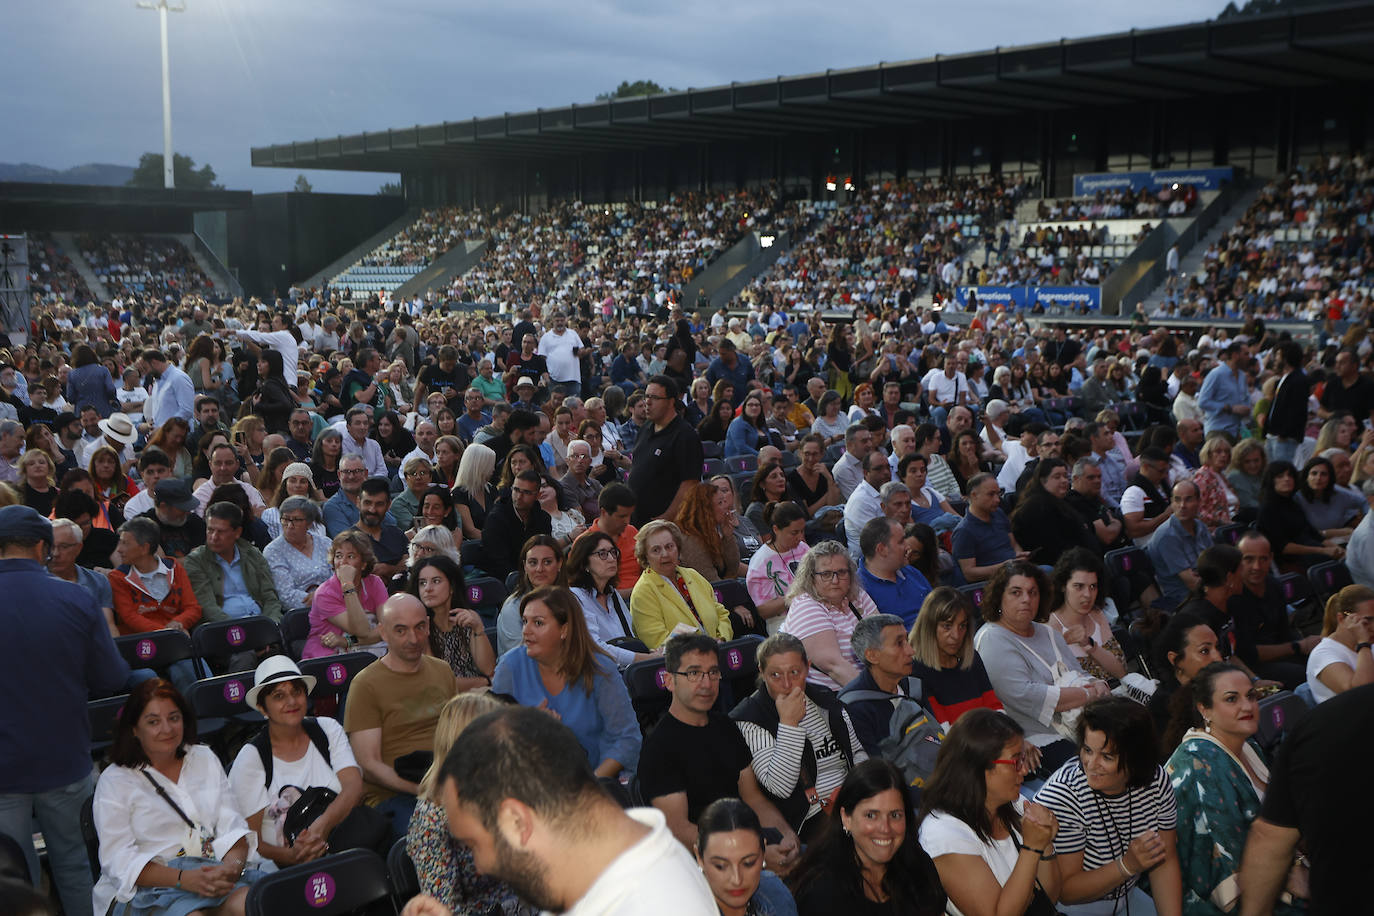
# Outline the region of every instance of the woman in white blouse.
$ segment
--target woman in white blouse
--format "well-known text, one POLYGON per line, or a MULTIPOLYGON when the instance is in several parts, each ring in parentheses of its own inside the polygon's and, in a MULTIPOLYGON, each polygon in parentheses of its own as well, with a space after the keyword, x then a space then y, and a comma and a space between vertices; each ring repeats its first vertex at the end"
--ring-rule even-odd
POLYGON ((317 859, 330 852, 367 847, 384 855, 390 835, 390 823, 374 808, 361 804, 363 789, 361 772, 341 724, 333 718, 307 718, 308 697, 317 679, 302 674, 294 661, 280 654, 263 661, 254 672, 254 686, 246 692, 245 704, 262 712, 267 721, 266 730, 241 749, 228 774, 238 807, 257 836, 258 855, 280 868, 317 859), (314 787, 328 788, 337 795, 313 822, 294 837, 287 833, 289 802, 295 799, 290 791, 314 787), (269 761, 270 769, 264 769, 264 759, 269 761))
POLYGON ((112 764, 98 779, 92 812, 99 839, 100 876, 93 893, 93 912, 106 914, 112 902, 133 902, 127 911, 142 916, 242 916, 248 886, 260 873, 244 869, 254 845, 252 833, 238 811, 229 781, 217 757, 208 747, 196 744, 195 718, 189 704, 167 680, 155 679, 138 684, 123 708, 110 752, 112 764))
POLYGON ((538 501, 541 508, 551 516, 552 535, 565 549, 570 546, 575 539, 587 530, 586 520, 579 509, 575 508, 563 489, 556 480, 546 473, 541 473, 540 487, 538 493, 538 501))

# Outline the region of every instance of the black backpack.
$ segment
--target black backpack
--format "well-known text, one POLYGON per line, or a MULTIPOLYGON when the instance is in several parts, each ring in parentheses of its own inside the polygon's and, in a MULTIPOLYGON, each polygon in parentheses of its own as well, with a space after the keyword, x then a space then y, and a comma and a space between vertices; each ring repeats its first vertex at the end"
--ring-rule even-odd
MULTIPOLYGON (((294 845, 294 840, 320 816, 337 797, 337 793, 326 787, 282 787, 295 788, 301 796, 292 804, 285 817, 281 829, 288 846, 294 845)), ((263 766, 265 783, 269 790, 272 783, 274 765, 268 727, 264 726, 251 742, 258 752, 263 766)), ((328 739, 322 727, 314 717, 306 717, 302 724, 312 743, 323 757, 327 765, 332 766, 328 739)))

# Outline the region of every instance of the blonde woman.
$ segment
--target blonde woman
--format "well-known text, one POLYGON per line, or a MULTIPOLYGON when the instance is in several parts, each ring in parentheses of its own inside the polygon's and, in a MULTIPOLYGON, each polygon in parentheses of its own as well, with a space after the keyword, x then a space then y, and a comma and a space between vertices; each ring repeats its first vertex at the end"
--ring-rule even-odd
POLYGON ((236 422, 231 430, 232 439, 234 447, 246 465, 250 465, 258 471, 262 469, 265 460, 264 445, 267 434, 267 428, 263 419, 255 415, 249 415, 236 422))
POLYGON ((56 466, 50 454, 42 450, 34 449, 25 452, 19 459, 17 467, 20 491, 23 499, 23 504, 35 509, 40 515, 47 517, 52 513, 53 505, 58 494, 56 483, 56 466))
POLYGON ((454 507, 460 521, 464 539, 479 539, 488 514, 496 502, 496 490, 490 480, 496 461, 495 453, 489 446, 478 443, 465 448, 459 464, 453 488, 454 507))
POLYGON ((1322 639, 1311 652, 1306 665, 1307 683, 1318 703, 1351 689, 1374 682, 1374 656, 1369 645, 1374 641, 1374 591, 1365 585, 1351 585, 1343 588, 1327 601, 1323 620, 1322 639))
POLYGON ((406 850, 415 868, 422 893, 432 896, 454 913, 485 913, 494 909, 500 911, 504 902, 514 896, 503 883, 478 874, 470 848, 454 839, 450 833, 440 790, 440 772, 443 762, 467 725, 480 716, 501 709, 504 705, 486 690, 462 693, 449 700, 441 710, 434 732, 434 761, 422 779, 417 803, 407 831, 406 850))

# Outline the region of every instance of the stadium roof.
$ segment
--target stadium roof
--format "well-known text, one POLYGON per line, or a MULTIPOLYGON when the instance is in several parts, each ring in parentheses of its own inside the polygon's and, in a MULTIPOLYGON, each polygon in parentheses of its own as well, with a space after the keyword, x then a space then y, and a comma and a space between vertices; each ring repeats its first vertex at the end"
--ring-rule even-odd
POLYGON ((719 140, 908 124, 922 120, 1009 116, 1040 112, 1374 80, 1374 6, 1368 3, 1254 17, 1237 18, 910 61, 622 99, 311 140, 251 149, 253 166, 395 172, 460 165, 497 157, 541 158, 719 140))

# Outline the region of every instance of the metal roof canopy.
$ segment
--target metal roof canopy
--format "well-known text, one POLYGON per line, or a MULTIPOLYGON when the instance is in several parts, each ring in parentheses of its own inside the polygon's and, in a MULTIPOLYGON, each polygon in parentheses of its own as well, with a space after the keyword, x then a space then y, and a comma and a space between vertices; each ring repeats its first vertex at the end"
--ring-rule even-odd
POLYGON ((702 141, 739 139, 965 118, 1009 116, 1078 107, 1092 107, 1374 80, 1374 4, 1361 4, 1191 24, 894 63, 639 97, 252 148, 252 166, 393 172, 471 163, 495 157, 551 158, 588 152, 624 151, 702 141))

